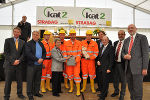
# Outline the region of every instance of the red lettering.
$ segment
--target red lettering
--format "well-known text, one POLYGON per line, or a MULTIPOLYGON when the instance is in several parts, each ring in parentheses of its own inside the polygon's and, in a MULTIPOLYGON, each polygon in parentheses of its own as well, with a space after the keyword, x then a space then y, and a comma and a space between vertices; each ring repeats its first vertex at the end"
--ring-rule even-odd
POLYGON ((56 20, 38 20, 37 23, 40 24, 58 24, 58 21, 56 20))

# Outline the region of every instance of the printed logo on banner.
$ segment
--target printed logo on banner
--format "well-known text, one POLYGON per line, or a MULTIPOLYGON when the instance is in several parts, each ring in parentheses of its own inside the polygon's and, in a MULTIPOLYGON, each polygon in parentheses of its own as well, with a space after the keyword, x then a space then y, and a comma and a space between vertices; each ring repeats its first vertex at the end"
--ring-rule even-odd
POLYGON ((46 7, 44 10, 44 14, 46 17, 57 18, 67 18, 67 12, 65 11, 55 11, 54 8, 50 7, 46 7))
POLYGON ((88 8, 84 8, 86 9, 83 9, 82 14, 84 18, 95 19, 105 19, 105 13, 99 13, 101 14, 97 13, 93 13, 92 9, 88 8))

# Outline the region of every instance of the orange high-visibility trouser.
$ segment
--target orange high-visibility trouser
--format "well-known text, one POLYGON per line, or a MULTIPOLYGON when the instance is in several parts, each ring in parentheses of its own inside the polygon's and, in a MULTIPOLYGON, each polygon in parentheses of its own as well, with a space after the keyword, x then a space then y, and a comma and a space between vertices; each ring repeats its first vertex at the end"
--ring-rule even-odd
POLYGON ((80 83, 81 81, 81 79, 79 75, 80 73, 80 62, 78 62, 78 64, 77 62, 75 66, 66 66, 66 70, 68 77, 69 80, 74 79, 74 80, 76 83, 80 83))
POLYGON ((42 68, 42 73, 41 80, 46 80, 46 78, 47 78, 51 79, 52 75, 51 69, 52 59, 48 60, 44 60, 43 62, 43 65, 45 65, 45 68, 42 68))
POLYGON ((81 63, 82 77, 83 79, 87 79, 88 77, 89 74, 90 79, 95 79, 96 78, 95 71, 95 60, 87 60, 83 58, 81 59, 81 63))

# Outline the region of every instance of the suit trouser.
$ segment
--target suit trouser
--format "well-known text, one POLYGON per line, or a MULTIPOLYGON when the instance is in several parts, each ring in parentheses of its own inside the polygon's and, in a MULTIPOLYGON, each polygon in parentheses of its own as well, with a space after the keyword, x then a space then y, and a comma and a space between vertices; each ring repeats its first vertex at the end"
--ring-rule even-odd
POLYGON ((106 73, 106 71, 102 69, 102 71, 101 69, 99 73, 100 77, 99 78, 102 90, 101 91, 101 98, 105 98, 108 92, 109 84, 109 75, 110 74, 106 73))
POLYGON ((20 68, 16 68, 21 66, 8 66, 11 68, 5 69, 5 83, 4 94, 5 94, 4 98, 9 98, 10 97, 11 87, 12 82, 14 78, 15 77, 16 77, 17 85, 17 95, 22 95, 22 79, 23 81, 22 76, 22 69, 20 68))
POLYGON ((130 66, 128 66, 126 74, 127 74, 126 78, 127 76, 128 87, 130 94, 130 96, 131 100, 142 100, 143 94, 143 78, 142 74, 139 74, 133 75, 131 71, 130 66))
POLYGON ((96 69, 96 76, 98 88, 98 91, 99 89, 102 93, 102 89, 103 85, 101 82, 103 82, 99 79, 101 79, 101 74, 99 74, 100 70, 101 70, 99 66, 97 66, 96 69))
POLYGON ((125 72, 123 63, 121 63, 115 62, 115 65, 113 69, 113 73, 114 79, 113 84, 115 89, 115 93, 119 93, 119 78, 121 81, 121 90, 120 94, 123 95, 125 95, 126 85, 126 83, 125 72))
POLYGON ((40 89, 41 78, 42 72, 42 65, 35 65, 31 66, 28 66, 27 69, 27 93, 28 97, 31 97, 35 94, 39 93, 40 89))
POLYGON ((61 92, 61 82, 62 72, 58 72, 54 71, 52 73, 52 90, 53 94, 56 94, 61 92))

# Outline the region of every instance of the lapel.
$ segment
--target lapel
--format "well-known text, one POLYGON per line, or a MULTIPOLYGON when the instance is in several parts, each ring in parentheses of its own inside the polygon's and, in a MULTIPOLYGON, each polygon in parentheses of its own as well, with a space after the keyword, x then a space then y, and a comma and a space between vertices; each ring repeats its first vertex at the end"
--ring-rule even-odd
MULTIPOLYGON (((130 38, 129 36, 126 41, 126 47, 125 48, 129 48, 130 38)), ((128 49, 127 50, 126 52, 128 53, 128 49)))
POLYGON ((109 49, 110 45, 108 44, 103 53, 101 56, 105 55, 105 52, 106 54, 109 49))
POLYGON ((19 38, 19 40, 18 43, 19 41, 18 46, 18 51, 19 51, 21 47, 21 42, 19 38))
POLYGON ((116 41, 114 44, 114 48, 116 49, 119 41, 116 41))
POLYGON ((63 57, 63 56, 60 50, 59 50, 55 47, 56 50, 59 56, 63 57))
POLYGON ((15 42, 13 37, 10 42, 12 43, 12 49, 14 49, 17 53, 16 46, 15 42))

